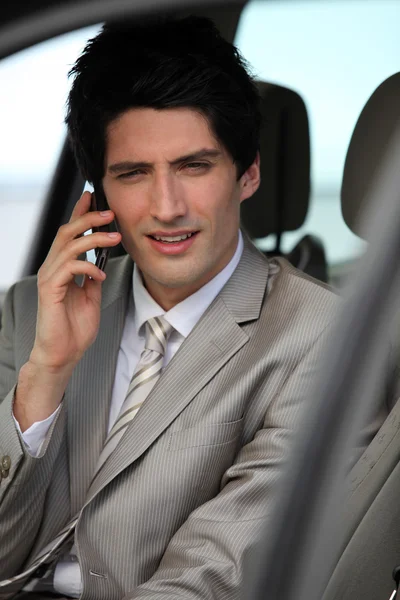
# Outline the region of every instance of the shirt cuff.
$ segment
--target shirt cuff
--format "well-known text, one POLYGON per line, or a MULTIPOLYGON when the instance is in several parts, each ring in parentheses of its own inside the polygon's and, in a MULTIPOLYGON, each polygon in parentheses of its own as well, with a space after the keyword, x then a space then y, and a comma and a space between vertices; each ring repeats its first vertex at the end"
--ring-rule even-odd
POLYGON ((27 429, 22 433, 20 426, 14 415, 13 416, 16 427, 25 445, 27 452, 33 457, 37 457, 39 454, 42 446, 46 439, 49 430, 61 407, 60 404, 57 408, 49 417, 42 421, 35 422, 27 429))

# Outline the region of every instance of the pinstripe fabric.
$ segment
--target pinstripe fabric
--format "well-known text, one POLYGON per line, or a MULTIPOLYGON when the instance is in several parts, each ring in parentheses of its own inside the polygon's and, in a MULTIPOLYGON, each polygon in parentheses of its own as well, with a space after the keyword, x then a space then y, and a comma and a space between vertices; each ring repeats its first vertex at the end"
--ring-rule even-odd
MULTIPOLYGON (((117 446, 124 434, 130 422, 135 416, 146 397, 154 386, 161 373, 163 359, 165 352, 167 340, 173 329, 171 325, 161 317, 155 317, 146 322, 146 335, 145 348, 133 375, 128 389, 126 398, 116 421, 107 437, 96 468, 96 474, 117 446)), ((0 581, 0 589, 20 581, 24 582, 27 576, 32 575, 41 565, 53 563, 60 555, 68 542, 72 539, 76 524, 80 516, 78 513, 60 532, 55 539, 50 542, 46 546, 25 571, 12 578, 0 581)))
POLYGON ((127 393, 119 414, 107 437, 96 468, 95 476, 118 445, 132 420, 136 415, 144 401, 151 391, 160 376, 168 339, 174 329, 162 316, 149 319, 146 323, 146 331, 145 346, 128 388, 127 393))
MULTIPOLYGON (((30 277, 20 283, 22 294, 21 298, 12 287, 4 305, 0 347, 0 455, 8 454, 12 461, 9 478, 0 484, 0 579, 4 579, 28 566, 43 549, 81 508, 106 436, 109 405, 118 350, 130 288, 131 263, 118 264, 109 276, 111 285, 103 294, 100 326, 96 342, 90 347, 73 373, 64 397, 63 407, 51 427, 48 441, 42 448, 40 460, 34 459, 23 452, 23 446, 15 429, 11 427, 13 395, 18 371, 28 359, 34 341, 37 309, 36 278, 30 277), (19 480, 23 494, 19 494, 13 486, 13 476, 18 469, 22 476, 19 480), (44 527, 40 525, 45 504, 57 508, 46 513, 44 527), (21 309, 25 318, 22 322, 14 321, 14 311, 17 316, 21 309), (24 535, 22 542, 16 538, 15 525, 24 535), (15 349, 12 347, 13 329, 18 330, 15 349), (93 398, 94 406, 89 407, 86 396, 93 398), (7 509, 8 505, 11 511, 11 519, 7 509)), ((17 590, 20 586, 10 586, 10 591, 17 590)))
MULTIPOLYGON (((0 452, 12 457, 10 477, 0 483, 0 578, 6 578, 22 571, 69 520, 79 502, 82 509, 76 528, 76 539, 83 582, 83 600, 120 600, 123 596, 169 600, 177 597, 231 600, 239 597, 242 574, 242 556, 251 548, 274 503, 292 430, 305 408, 313 409, 307 388, 337 303, 331 291, 294 270, 284 259, 268 261, 246 240, 244 252, 236 271, 167 366, 111 456, 90 484, 106 433, 106 414, 125 311, 131 268, 128 258, 112 260, 104 289, 102 323, 98 339, 77 368, 66 394, 65 402, 43 456, 35 462, 25 455, 11 419, 12 394, 4 387, 0 407, 0 452)), ((5 309, 7 321, 0 350, 0 364, 8 387, 16 376, 11 373, 27 360, 34 338, 34 325, 25 318, 35 304, 35 279, 18 284, 8 298, 5 309)))
POLYGON ((0 581, 0 589, 14 583, 25 582, 28 575, 33 575, 38 568, 43 565, 48 565, 56 560, 63 550, 65 542, 71 539, 72 533, 74 532, 75 526, 78 520, 78 515, 68 523, 60 532, 57 537, 48 544, 46 546, 29 566, 26 570, 11 578, 0 581))

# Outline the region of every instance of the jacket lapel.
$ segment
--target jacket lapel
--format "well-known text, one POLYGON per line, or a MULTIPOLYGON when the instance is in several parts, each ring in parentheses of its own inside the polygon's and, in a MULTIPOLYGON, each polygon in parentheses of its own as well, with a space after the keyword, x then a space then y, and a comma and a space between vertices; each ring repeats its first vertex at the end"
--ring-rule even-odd
POLYGON ((106 436, 110 402, 120 341, 123 329, 129 294, 131 287, 132 261, 129 257, 114 260, 103 288, 101 317, 98 335, 95 342, 87 351, 74 371, 65 395, 64 400, 68 407, 68 439, 70 475, 71 514, 75 514, 82 506, 100 453, 106 436))
POLYGON ((116 476, 130 464, 142 455, 157 438, 185 408, 195 396, 239 349, 248 341, 248 336, 239 325, 258 318, 266 290, 268 275, 268 261, 245 239, 245 247, 240 263, 230 279, 175 355, 130 425, 120 443, 93 481, 86 498, 86 504, 116 476), (190 373, 190 377, 181 375, 190 373))

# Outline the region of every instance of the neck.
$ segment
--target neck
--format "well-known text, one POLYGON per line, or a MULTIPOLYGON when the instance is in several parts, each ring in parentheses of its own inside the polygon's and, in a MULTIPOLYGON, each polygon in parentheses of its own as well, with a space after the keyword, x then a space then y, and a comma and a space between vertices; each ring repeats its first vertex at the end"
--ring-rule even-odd
POLYGON ((203 282, 197 282, 191 286, 179 287, 174 288, 164 286, 154 281, 148 281, 146 277, 142 274, 144 285, 148 292, 161 308, 167 312, 175 306, 196 292, 211 279, 209 279, 203 282))

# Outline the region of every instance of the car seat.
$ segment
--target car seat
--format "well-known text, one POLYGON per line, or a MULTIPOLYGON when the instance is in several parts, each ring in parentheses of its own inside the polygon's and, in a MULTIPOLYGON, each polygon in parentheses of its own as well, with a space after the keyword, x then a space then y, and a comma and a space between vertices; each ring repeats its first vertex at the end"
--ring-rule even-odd
MULTIPOLYGON (((400 562, 400 381, 399 373, 400 363, 398 352, 400 333, 399 327, 396 342, 397 348, 388 364, 387 405, 386 418, 364 453, 352 469, 349 478, 350 493, 343 517, 343 524, 346 534, 340 555, 324 594, 323 600, 374 600, 378 598, 389 600, 395 586, 391 572, 400 562)), ((368 191, 388 149, 391 137, 396 128, 400 126, 400 72, 383 82, 372 95, 365 106, 355 126, 345 162, 341 199, 343 217, 351 230, 360 236, 360 216, 366 208, 368 191)))
MULTIPOLYGON (((260 134, 261 180, 260 186, 253 196, 241 204, 241 217, 242 225, 252 239, 263 238, 273 233, 276 237, 275 250, 271 254, 281 254, 281 239, 284 232, 295 231, 302 226, 308 214, 310 190, 310 144, 308 119, 306 107, 300 95, 288 88, 261 81, 258 84, 261 100, 262 125, 260 134)), ((294 266, 319 279, 326 282, 328 278, 325 252, 321 241, 315 235, 305 235, 286 257, 294 266)))

